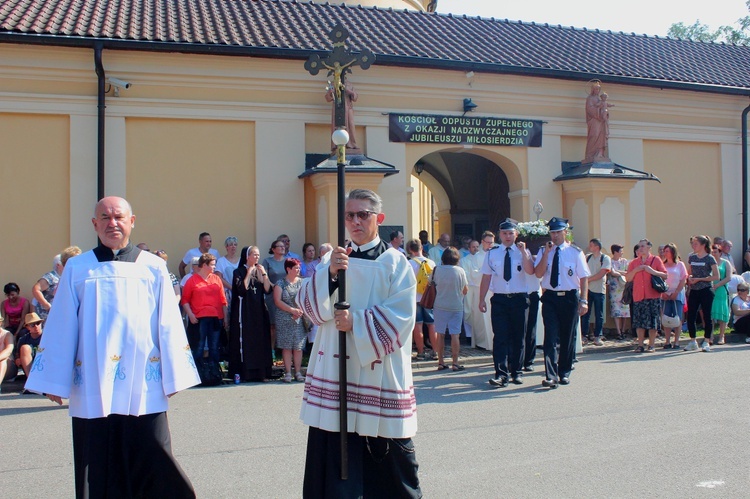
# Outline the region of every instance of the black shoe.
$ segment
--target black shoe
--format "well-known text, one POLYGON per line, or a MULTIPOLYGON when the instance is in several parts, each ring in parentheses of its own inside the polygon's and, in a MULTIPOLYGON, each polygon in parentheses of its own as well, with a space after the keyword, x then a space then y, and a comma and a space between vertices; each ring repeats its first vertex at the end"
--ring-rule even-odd
POLYGON ((518 385, 524 384, 523 383, 523 379, 520 377, 516 377, 512 378, 512 383, 518 385))
POLYGON ((489 383, 494 386, 502 387, 506 387, 508 385, 508 381, 506 377, 500 376, 499 377, 492 379, 489 380, 489 383))
POLYGON ((534 370, 533 366, 530 365, 530 366, 523 367, 522 370, 524 372, 533 372, 534 370))
POLYGON ((560 384, 562 385, 566 385, 570 384, 570 380, 568 377, 564 377, 560 380, 560 384))
POLYGON ((551 389, 556 389, 558 385, 557 381, 553 380, 545 379, 541 382, 543 387, 547 387, 551 389))

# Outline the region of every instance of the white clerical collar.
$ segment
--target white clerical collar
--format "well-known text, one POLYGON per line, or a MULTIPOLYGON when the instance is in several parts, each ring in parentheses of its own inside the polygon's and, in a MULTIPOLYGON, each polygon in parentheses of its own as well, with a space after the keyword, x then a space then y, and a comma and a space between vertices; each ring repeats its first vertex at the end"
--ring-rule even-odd
POLYGON ((362 252, 367 251, 375 247, 380 244, 381 240, 377 234, 373 240, 361 246, 356 245, 353 241, 349 243, 353 251, 357 251, 358 250, 362 252))

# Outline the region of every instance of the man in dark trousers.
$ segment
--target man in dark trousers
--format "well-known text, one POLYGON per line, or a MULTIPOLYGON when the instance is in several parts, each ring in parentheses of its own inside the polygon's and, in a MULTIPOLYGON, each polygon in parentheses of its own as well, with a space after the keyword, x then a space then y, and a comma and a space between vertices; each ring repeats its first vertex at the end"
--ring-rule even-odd
POLYGON ((515 243, 517 235, 517 222, 509 217, 499 225, 500 245, 487 252, 482 268, 482 280, 480 286, 479 311, 486 314, 485 298, 488 290, 492 291, 491 304, 492 329, 494 334, 493 349, 493 361, 496 376, 488 381, 492 386, 506 387, 510 379, 515 384, 522 384, 522 370, 524 358, 524 340, 526 328, 526 310, 528 306, 527 285, 526 277, 535 271, 530 256, 523 242, 515 243))
POLYGON ((542 316, 545 329, 544 350, 546 375, 542 385, 551 389, 557 388, 558 384, 569 385, 575 351, 575 331, 579 322, 579 316, 585 314, 588 309, 587 295, 589 270, 583 253, 580 249, 566 241, 567 231, 572 228, 564 218, 553 217, 548 223, 549 233, 551 240, 537 256, 535 267, 536 276, 542 278, 542 316))
POLYGON ((418 468, 412 439, 417 429, 416 403, 411 367, 411 349, 416 310, 416 280, 412 267, 404 255, 379 238, 378 227, 385 219, 380 198, 374 191, 354 188, 346 197, 345 225, 352 242, 347 248, 339 247, 326 254, 313 275, 304 281, 297 296, 297 303, 319 328, 308 367, 301 413, 302 419, 309 427, 303 495, 305 499, 355 498, 359 497, 418 498, 422 496, 417 473, 418 468), (348 467, 348 480, 340 480, 339 371, 339 330, 347 333, 348 467), (338 300, 338 270, 346 270, 348 310, 335 310, 334 305, 338 300))
POLYGON ((105 197, 97 203, 92 223, 100 241, 97 247, 68 261, 57 288, 54 304, 45 324, 46 329, 33 362, 25 389, 46 395, 51 400, 59 404, 68 397, 71 417, 76 497, 135 497, 190 498, 195 496, 191 483, 172 455, 170 434, 167 419, 168 397, 200 382, 187 341, 171 281, 164 260, 133 245, 129 239, 136 220, 129 203, 123 197, 105 197))

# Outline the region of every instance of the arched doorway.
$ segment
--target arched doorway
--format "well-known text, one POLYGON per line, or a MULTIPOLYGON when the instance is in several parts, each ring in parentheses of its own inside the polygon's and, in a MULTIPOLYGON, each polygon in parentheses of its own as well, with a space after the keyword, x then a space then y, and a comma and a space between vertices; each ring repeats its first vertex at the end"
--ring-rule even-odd
POLYGON ((429 216, 430 220, 420 220, 420 227, 425 228, 429 226, 430 238, 434 241, 440 233, 449 233, 457 243, 465 236, 477 239, 487 229, 495 230, 501 220, 511 216, 510 183, 503 169, 491 160, 472 152, 442 150, 429 153, 421 157, 416 163, 412 172, 415 177, 425 188, 415 189, 419 196, 417 203, 426 204, 423 198, 425 194, 431 196, 428 202, 432 208, 428 215, 422 210, 422 217, 429 216))

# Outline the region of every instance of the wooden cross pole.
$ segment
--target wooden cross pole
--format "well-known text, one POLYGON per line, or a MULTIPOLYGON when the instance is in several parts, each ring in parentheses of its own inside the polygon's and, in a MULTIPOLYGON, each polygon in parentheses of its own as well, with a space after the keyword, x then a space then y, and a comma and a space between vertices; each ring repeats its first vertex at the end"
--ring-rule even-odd
MULTIPOLYGON (((305 63, 305 67, 311 75, 315 76, 324 68, 328 70, 328 85, 333 94, 334 114, 334 129, 346 131, 346 117, 345 92, 346 76, 350 73, 353 66, 358 66, 365 71, 375 60, 374 54, 365 48, 358 54, 352 54, 346 47, 346 40, 350 33, 339 22, 329 34, 334 49, 322 59, 319 54, 312 54, 305 63)), ((345 331, 339 331, 339 418, 341 465, 341 480, 348 480, 348 450, 347 441, 348 421, 347 396, 348 398, 347 381, 346 349, 347 340, 345 331)), ((346 141, 342 144, 337 143, 338 220, 338 246, 344 247, 346 237, 344 220, 345 208, 345 172, 346 162, 345 155, 346 141)), ((346 301, 346 271, 340 270, 338 274, 338 302, 333 306, 338 310, 348 309, 349 305, 346 301)))

